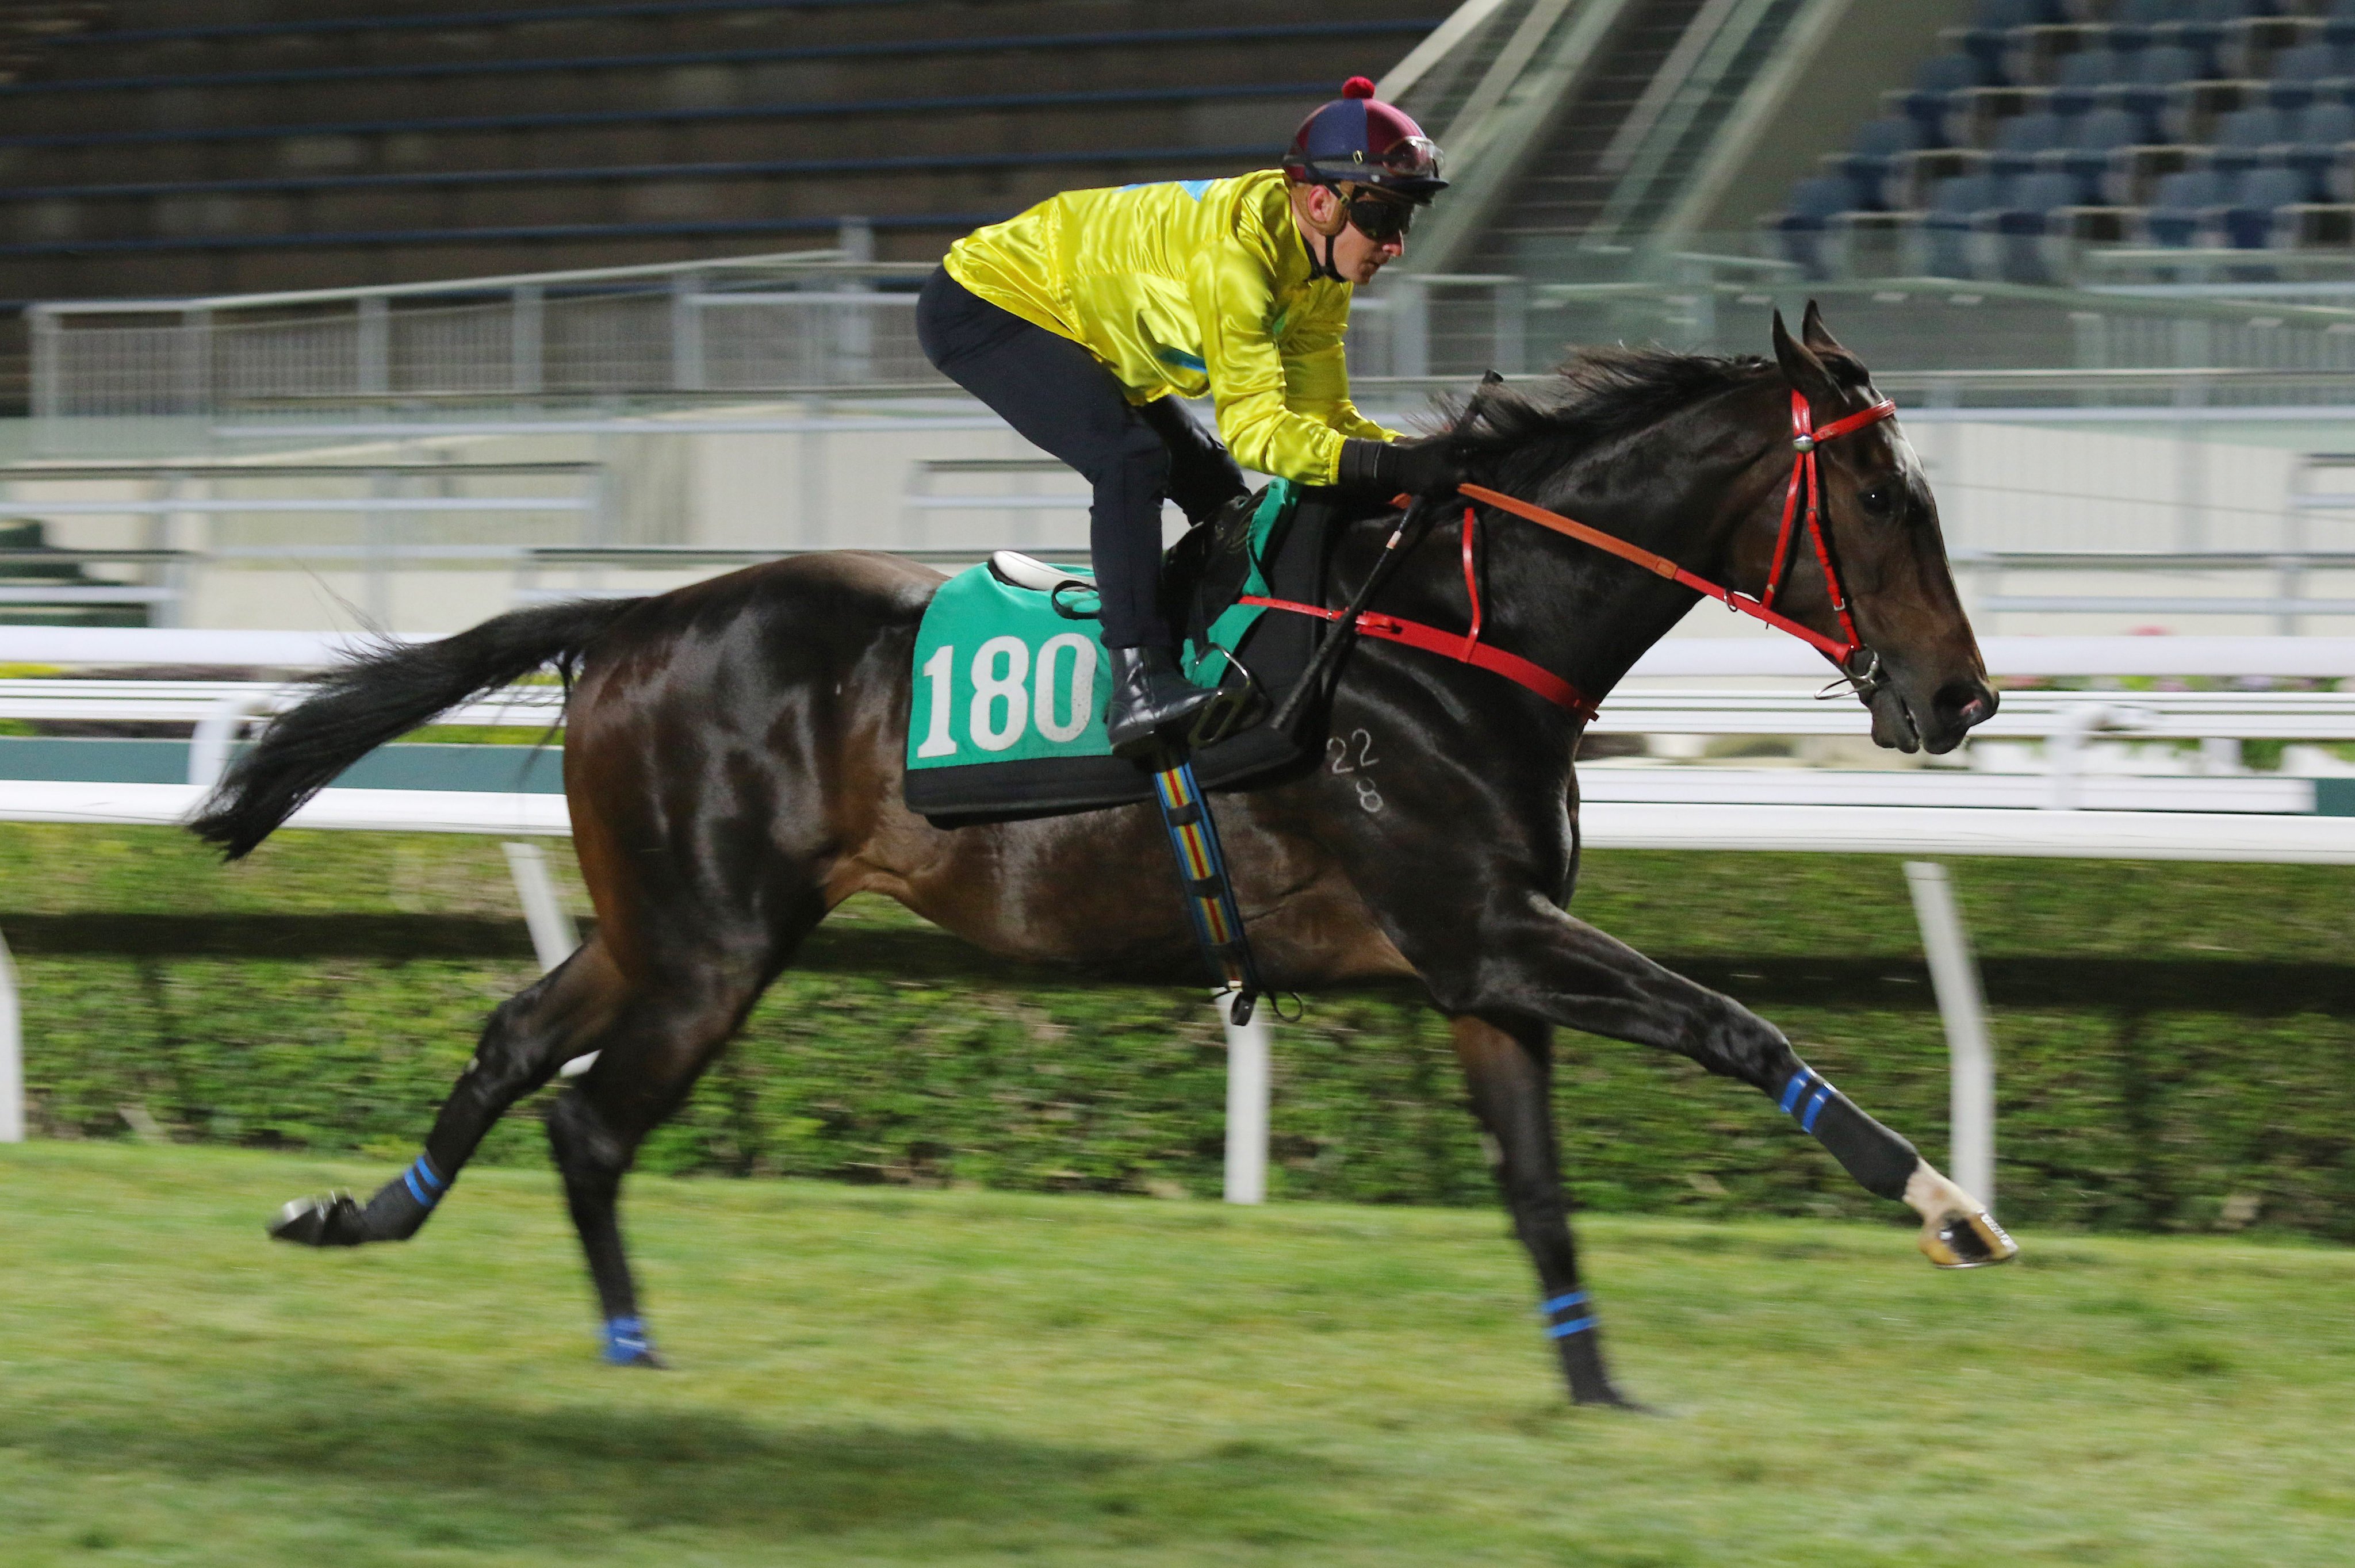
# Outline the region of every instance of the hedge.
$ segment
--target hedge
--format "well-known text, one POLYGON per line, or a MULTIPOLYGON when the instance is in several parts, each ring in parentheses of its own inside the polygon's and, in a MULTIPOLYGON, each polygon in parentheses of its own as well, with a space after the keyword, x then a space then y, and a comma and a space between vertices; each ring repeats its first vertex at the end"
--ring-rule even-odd
MULTIPOLYGON (((530 952, 496 844, 429 836, 282 835, 244 867, 215 868, 186 839, 157 829, 0 828, 0 928, 16 952, 23 990, 30 1114, 39 1136, 112 1138, 150 1125, 170 1137, 406 1159, 468 1053, 485 1012, 532 976, 530 952)), ((2353 878, 2337 869, 1957 861, 1955 877, 1986 971, 1998 1046, 2000 1211, 2017 1223, 2122 1230, 2264 1227, 2355 1241, 2355 968, 2343 955, 2353 878)), ((642 1162, 657 1170, 1206 1196, 1218 1191, 1225 1063, 1215 1017, 1188 993, 1094 984, 985 959, 889 904, 859 900, 826 926, 642 1162)), ((1592 856, 1577 912, 1762 1010, 1859 1101, 1943 1157, 1946 1058, 1898 864, 1887 859, 1616 853, 1592 856)), ((1465 1204, 1493 1200, 1443 1022, 1402 987, 1321 997, 1276 1035, 1273 1197, 1465 1204)), ((1888 1216, 1757 1095, 1672 1056, 1565 1032, 1558 1103, 1572 1194, 1591 1209, 1888 1216)), ((530 1165, 545 1158, 530 1103, 496 1129, 482 1158, 530 1165)))

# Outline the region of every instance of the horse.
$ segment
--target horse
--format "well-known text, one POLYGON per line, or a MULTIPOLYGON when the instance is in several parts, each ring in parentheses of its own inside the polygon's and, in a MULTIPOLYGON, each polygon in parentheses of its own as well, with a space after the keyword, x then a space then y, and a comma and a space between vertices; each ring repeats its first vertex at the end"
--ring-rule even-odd
MULTIPOLYGON (((376 650, 328 673, 236 761, 188 826, 235 860, 357 759, 471 697, 553 664, 570 685, 563 767, 577 856, 597 916, 593 935, 559 966, 495 1008, 415 1162, 362 1204, 343 1192, 289 1202, 272 1227, 280 1240, 325 1248, 408 1239, 423 1225, 496 1117, 580 1057, 595 1058, 547 1107, 546 1128, 599 1301, 608 1360, 657 1367, 616 1217, 617 1194, 641 1140, 676 1108, 812 929, 847 897, 879 892, 991 953, 1153 982, 1199 983, 1196 952, 1156 812, 1147 805, 941 827, 901 803, 914 637, 941 574, 883 552, 836 551, 779 560, 653 596, 526 607, 437 641, 376 650)), ((1541 1323, 1574 1403, 1622 1406, 1570 1230, 1550 1102, 1551 1031, 1565 1027, 1679 1053, 1777 1102, 1865 1189, 1920 1214, 1922 1249, 1944 1267, 2001 1262, 2017 1249, 1978 1203, 1804 1062, 1776 1027, 1567 913, 1580 863, 1575 757, 1588 713, 1424 649, 1360 637, 1339 663, 1321 711, 1327 750, 1212 803, 1265 983, 1290 991, 1406 978, 1444 1016, 1516 1233, 1535 1269, 1541 1323)), ((1821 449, 1823 581, 1793 572, 1781 611, 1819 633, 1848 624, 1878 663, 1859 689, 1881 746, 1947 752, 1998 704, 1953 581, 1924 470, 1856 356, 1834 339, 1811 302, 1796 338, 1775 315, 1771 360, 1618 347, 1575 353, 1540 392, 1492 386, 1446 413, 1476 479, 1674 560, 1756 602, 1787 544, 1794 413, 1879 420, 1821 449)), ((1495 509, 1449 505, 1380 587, 1380 610, 1463 626, 1481 577, 1486 639, 1599 699, 1698 602, 1691 587, 1495 509)), ((1345 605, 1375 569, 1396 519, 1378 512, 1338 524, 1326 595, 1345 605)))

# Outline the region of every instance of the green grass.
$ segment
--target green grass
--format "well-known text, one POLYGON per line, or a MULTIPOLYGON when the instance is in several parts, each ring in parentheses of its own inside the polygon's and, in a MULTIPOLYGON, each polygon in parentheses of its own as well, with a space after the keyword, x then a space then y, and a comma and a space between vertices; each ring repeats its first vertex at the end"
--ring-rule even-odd
POLYGON ((9 1563, 389 1564, 1520 1563, 1631 1564, 2344 1563, 2355 1556, 2355 1467, 2345 1441, 2355 1400, 2355 1253, 2248 1241, 2028 1237, 2024 1267, 1965 1275, 1935 1274, 1888 1227, 1601 1217, 1584 1224, 1593 1280, 1624 1381, 1668 1419, 1569 1410, 1554 1390, 1521 1262, 1494 1212, 1289 1205, 1246 1212, 1198 1202, 640 1178, 628 1205, 656 1336, 681 1369, 668 1375, 611 1371, 594 1361, 584 1280, 547 1174, 477 1169, 417 1243, 326 1255, 272 1247, 260 1226, 280 1200, 331 1183, 367 1188, 389 1169, 234 1150, 39 1143, 0 1150, 0 1560, 9 1563))

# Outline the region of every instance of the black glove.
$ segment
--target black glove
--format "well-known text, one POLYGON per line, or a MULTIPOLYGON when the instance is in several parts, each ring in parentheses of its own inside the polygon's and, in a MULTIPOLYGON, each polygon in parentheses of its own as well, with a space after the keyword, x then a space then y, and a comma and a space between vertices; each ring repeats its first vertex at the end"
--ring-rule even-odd
POLYGON ((1366 493, 1385 500, 1401 492, 1417 496, 1442 496, 1454 493, 1466 476, 1465 466, 1455 449, 1453 436, 1443 434, 1417 439, 1385 442, 1353 438, 1345 440, 1337 475, 1342 487, 1366 493))

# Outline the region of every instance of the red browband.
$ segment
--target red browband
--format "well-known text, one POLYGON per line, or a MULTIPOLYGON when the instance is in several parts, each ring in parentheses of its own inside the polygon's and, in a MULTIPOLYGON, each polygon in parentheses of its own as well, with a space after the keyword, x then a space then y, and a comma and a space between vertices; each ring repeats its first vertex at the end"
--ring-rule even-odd
MULTIPOLYGON (((1614 554, 1808 643, 1847 671, 1850 659, 1865 651, 1855 632, 1846 595, 1822 529, 1820 477, 1815 452, 1821 443, 1894 416, 1897 407, 1888 399, 1817 429, 1806 397, 1795 390, 1791 395, 1795 457, 1776 545, 1764 595, 1756 599, 1700 578, 1665 557, 1569 517, 1484 486, 1465 483, 1461 495, 1614 554), (1843 640, 1839 642, 1772 609, 1791 550, 1796 523, 1803 514, 1843 640)), ((1462 635, 1371 611, 1359 613, 1355 627, 1361 634, 1410 645, 1499 674, 1589 721, 1595 717, 1598 706, 1570 683, 1526 659, 1481 642, 1482 608, 1473 554, 1476 513, 1465 507, 1462 557, 1471 610, 1471 626, 1462 635)), ((1241 603, 1338 621, 1346 612, 1289 601, 1246 594, 1241 603)))

